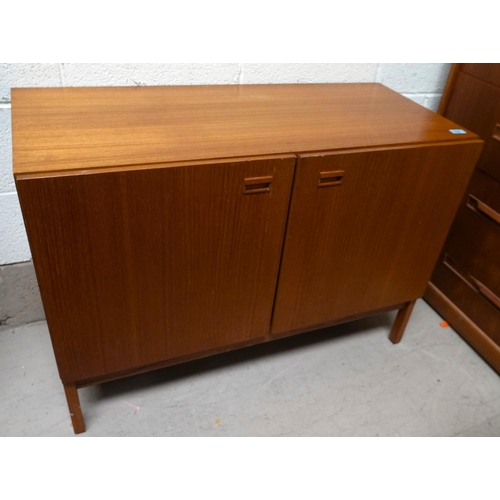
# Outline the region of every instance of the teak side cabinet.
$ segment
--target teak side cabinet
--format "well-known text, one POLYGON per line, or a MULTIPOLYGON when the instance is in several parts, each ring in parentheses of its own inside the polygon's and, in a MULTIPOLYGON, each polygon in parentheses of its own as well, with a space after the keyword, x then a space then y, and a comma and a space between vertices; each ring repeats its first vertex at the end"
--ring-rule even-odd
POLYGON ((400 340, 415 301, 422 296, 480 152, 483 143, 474 133, 453 134, 458 126, 378 84, 222 86, 26 89, 12 89, 13 142, 15 179, 59 372, 65 389, 74 429, 77 433, 85 430, 77 388, 386 311, 399 309, 390 337, 394 343, 400 340))

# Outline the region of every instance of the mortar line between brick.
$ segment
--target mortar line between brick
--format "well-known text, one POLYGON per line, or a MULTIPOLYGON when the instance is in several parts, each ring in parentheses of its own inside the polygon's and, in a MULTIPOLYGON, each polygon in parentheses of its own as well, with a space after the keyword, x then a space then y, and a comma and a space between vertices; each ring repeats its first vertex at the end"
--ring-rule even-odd
POLYGON ((441 92, 429 92, 422 91, 418 92, 400 92, 403 93, 406 95, 422 95, 431 96, 440 95, 443 93, 441 92))
POLYGON ((10 101, 8 102, 4 102, 0 103, 0 109, 11 109, 11 103, 10 101))
POLYGON ((238 81, 238 84, 241 84, 242 82, 242 75, 243 67, 243 63, 239 63, 238 81))
POLYGON ((64 68, 63 63, 59 63, 59 71, 61 80, 61 84, 64 88, 66 86, 64 68))

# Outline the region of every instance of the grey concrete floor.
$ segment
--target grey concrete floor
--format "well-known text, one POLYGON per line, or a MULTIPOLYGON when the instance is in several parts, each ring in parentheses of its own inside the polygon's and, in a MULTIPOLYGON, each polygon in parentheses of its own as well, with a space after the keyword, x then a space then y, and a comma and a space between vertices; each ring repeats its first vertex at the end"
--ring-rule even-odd
MULTIPOLYGON (((424 301, 418 301, 402 342, 394 347, 387 338, 395 313, 387 314, 161 370, 78 390, 88 431, 78 436, 282 436, 500 436, 500 377, 450 328, 439 327, 440 318, 424 301)), ((73 436, 62 386, 59 380, 46 324, 40 322, 0 332, 0 436, 73 436)))

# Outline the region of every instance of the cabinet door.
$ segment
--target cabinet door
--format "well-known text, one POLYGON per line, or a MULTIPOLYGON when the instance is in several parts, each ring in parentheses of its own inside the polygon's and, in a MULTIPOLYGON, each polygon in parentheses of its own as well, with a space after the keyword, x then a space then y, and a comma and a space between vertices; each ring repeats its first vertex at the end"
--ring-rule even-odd
POLYGON ((300 156, 298 161, 274 312, 272 332, 278 334, 282 332, 324 325, 358 314, 398 304, 421 297, 441 249, 482 145, 478 142, 461 145, 342 152, 300 156))
POLYGON ((62 381, 80 381, 250 340, 268 335, 296 157, 281 157, 133 170, 18 179, 17 185, 48 323, 62 381))
POLYGON ((476 78, 484 81, 490 84, 495 86, 500 87, 500 64, 496 63, 464 63, 459 66, 461 71, 476 78))
MULTIPOLYGON (((451 120, 465 127, 479 135, 485 142, 485 146, 477 164, 478 168, 500 181, 500 88, 492 86, 482 81, 460 72, 457 78, 446 109, 445 116, 451 120)), ((500 64, 491 65, 483 64, 471 65, 475 67, 496 66, 500 69, 500 64)))

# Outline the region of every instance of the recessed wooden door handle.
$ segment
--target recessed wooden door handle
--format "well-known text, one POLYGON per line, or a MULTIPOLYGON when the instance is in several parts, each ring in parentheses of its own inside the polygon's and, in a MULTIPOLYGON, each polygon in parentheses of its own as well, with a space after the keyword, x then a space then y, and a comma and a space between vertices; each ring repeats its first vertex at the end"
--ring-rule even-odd
POLYGON ((318 182, 318 187, 323 187, 336 186, 341 184, 345 171, 330 171, 328 172, 320 172, 318 182))
POLYGON ((466 272, 457 265, 455 261, 446 254, 443 261, 444 265, 448 268, 466 284, 477 293, 481 294, 484 297, 496 307, 500 310, 500 297, 499 297, 487 287, 482 283, 466 272))
POLYGON ((270 192, 270 186, 274 176, 263 176, 261 177, 253 177, 244 179, 243 188, 243 194, 252 194, 265 193, 270 192))
POLYGON ((475 281, 479 289, 479 292, 485 297, 499 309, 500 309, 500 298, 484 285, 480 282, 476 280, 475 281))
POLYGON ((500 214, 484 203, 475 197, 470 194, 468 199, 467 206, 474 211, 483 215, 487 217, 491 221, 499 225, 500 225, 500 214))
POLYGON ((495 126, 492 136, 492 138, 500 142, 500 123, 497 123, 495 126))

